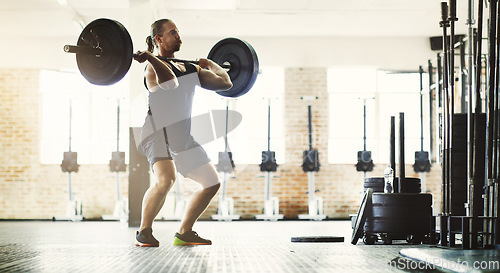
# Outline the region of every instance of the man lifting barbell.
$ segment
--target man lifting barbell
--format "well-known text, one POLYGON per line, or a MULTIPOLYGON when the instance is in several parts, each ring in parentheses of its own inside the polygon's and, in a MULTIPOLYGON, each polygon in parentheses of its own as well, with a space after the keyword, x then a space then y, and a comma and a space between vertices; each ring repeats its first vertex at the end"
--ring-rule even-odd
POLYGON ((194 139, 190 133, 190 118, 195 86, 199 85, 206 89, 217 91, 229 90, 232 86, 231 79, 226 71, 213 61, 205 58, 199 59, 198 65, 188 62, 175 62, 164 58, 173 58, 175 53, 180 50, 182 42, 176 25, 170 19, 162 19, 153 23, 151 27, 151 35, 147 37, 148 51, 138 51, 133 58, 140 63, 148 62, 145 72, 145 84, 149 92, 149 111, 142 131, 141 146, 151 165, 157 181, 147 190, 143 199, 141 226, 136 236, 136 246, 159 246, 159 242, 152 236, 152 223, 164 203, 166 196, 176 179, 176 171, 202 185, 202 189, 194 192, 188 204, 179 231, 175 234, 174 245, 209 245, 212 241, 201 238, 192 229, 194 224, 207 207, 219 189, 220 183, 216 170, 204 150, 194 139), (157 49, 158 56, 153 55, 153 48, 157 49))
POLYGON ((165 201, 166 196, 175 180, 177 171, 184 176, 192 179, 201 184, 203 189, 194 193, 188 205, 180 228, 174 239, 174 245, 211 244, 209 240, 202 239, 192 229, 193 225, 206 208, 218 190, 220 182, 214 167, 203 148, 191 137, 191 109, 196 84, 226 97, 238 97, 247 93, 252 87, 259 72, 259 64, 256 52, 250 44, 237 38, 225 38, 216 43, 210 51, 207 58, 202 58, 197 61, 191 61, 174 59, 174 53, 179 51, 182 43, 178 30, 172 21, 165 19, 154 22, 151 27, 151 35, 147 38, 148 50, 133 54, 131 37, 125 27, 116 20, 101 18, 93 21, 85 27, 79 37, 76 45, 64 45, 64 52, 76 53, 77 65, 83 77, 92 84, 101 85, 111 85, 121 80, 129 70, 133 58, 140 63, 147 62, 144 81, 149 93, 149 110, 141 132, 140 150, 147 156, 158 181, 148 189, 143 199, 141 226, 136 237, 138 246, 159 246, 159 242, 152 236, 152 223, 165 201), (158 53, 158 57, 152 54, 156 46, 158 53))

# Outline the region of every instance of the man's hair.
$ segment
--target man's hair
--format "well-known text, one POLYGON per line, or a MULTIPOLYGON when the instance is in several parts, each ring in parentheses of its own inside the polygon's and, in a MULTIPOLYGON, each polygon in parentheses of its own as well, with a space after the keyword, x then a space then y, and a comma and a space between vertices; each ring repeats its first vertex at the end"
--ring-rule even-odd
POLYGON ((157 47, 156 41, 155 40, 155 36, 162 32, 163 32, 163 28, 165 23, 168 23, 173 21, 169 19, 162 19, 155 21, 151 26, 150 34, 146 39, 146 43, 148 47, 148 51, 153 52, 155 47, 157 47))

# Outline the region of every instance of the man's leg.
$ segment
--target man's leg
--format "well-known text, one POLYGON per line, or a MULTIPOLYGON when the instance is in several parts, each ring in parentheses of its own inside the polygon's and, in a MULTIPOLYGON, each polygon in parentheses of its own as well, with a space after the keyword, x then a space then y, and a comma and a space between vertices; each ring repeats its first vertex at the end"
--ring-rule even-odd
POLYGON ((220 186, 220 181, 213 163, 207 163, 196 169, 188 174, 187 177, 201 184, 203 188, 193 193, 186 207, 185 214, 179 230, 179 234, 183 234, 189 231, 191 231, 195 222, 206 209, 210 202, 217 192, 220 186))
POLYGON ((161 160, 153 163, 153 170, 156 178, 156 182, 152 185, 150 187, 146 192, 143 199, 142 210, 142 214, 140 230, 141 231, 146 228, 151 228, 154 220, 157 215, 161 209, 165 201, 166 196, 175 181, 176 177, 176 171, 175 166, 172 160, 161 160))

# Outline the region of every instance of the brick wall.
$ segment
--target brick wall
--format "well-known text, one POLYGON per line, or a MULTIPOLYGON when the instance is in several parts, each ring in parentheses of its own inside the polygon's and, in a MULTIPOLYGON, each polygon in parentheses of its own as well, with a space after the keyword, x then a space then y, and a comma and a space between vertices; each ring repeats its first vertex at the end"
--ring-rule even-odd
MULTIPOLYGON (((40 165, 40 123, 39 70, 31 69, 0 69, 0 153, 0 219, 49 219, 55 216, 65 216, 68 197, 68 175, 61 172, 60 165, 40 165)), ((72 185, 74 197, 83 200, 83 213, 85 217, 96 218, 104 214, 112 214, 116 197, 115 174, 109 172, 108 165, 82 165, 78 173, 72 173, 72 185)), ((123 194, 127 195, 127 173, 120 174, 123 194)))
POLYGON ((0 100, 2 105, 0 113, 0 149, 2 155, 0 159, 0 189, 1 195, 0 202, 3 218, 14 218, 20 210, 29 210, 26 200, 34 200, 35 186, 39 180, 37 162, 38 156, 37 141, 39 137, 38 106, 38 74, 36 70, 11 70, 7 71, 1 70, 0 77, 0 100))
MULTIPOLYGON (((64 216, 68 194, 68 174, 62 173, 59 165, 40 165, 39 78, 39 70, 21 69, 0 69, 0 152, 0 219, 49 219, 55 216, 64 216)), ((326 72, 326 68, 287 68, 285 76, 285 94, 284 121, 286 125, 286 162, 279 167, 272 181, 272 195, 280 199, 280 212, 288 218, 296 218, 298 214, 307 214, 308 198, 306 193, 308 186, 307 174, 301 170, 302 158, 302 151, 308 149, 307 101, 299 100, 301 96, 318 96, 320 99, 313 102, 313 146, 320 151, 321 170, 315 174, 316 189, 320 190, 317 194, 324 198, 324 211, 330 218, 347 218, 349 214, 356 213, 361 199, 363 187, 363 173, 356 172, 354 165, 328 165, 328 117, 329 111, 326 72)), ((87 218, 98 218, 102 215, 112 214, 116 197, 115 174, 109 172, 108 165, 81 165, 78 173, 72 174, 72 184, 75 197, 83 201, 83 215, 87 218)), ((227 178, 227 196, 233 198, 235 203, 235 213, 247 219, 261 213, 264 205, 264 178, 257 165, 236 166, 236 176, 227 178)), ((434 164, 431 173, 426 174, 427 190, 433 194, 435 202, 434 212, 438 213, 440 206, 440 167, 434 164)), ((122 194, 127 195, 128 185, 128 173, 120 173, 122 194)), ((217 197, 201 218, 206 219, 217 212, 217 197)), ((186 181, 183 186, 187 193, 186 197, 198 187, 193 181, 186 181)), ((380 164, 368 176, 381 176, 384 167, 380 164)), ((406 171, 407 176, 418 177, 409 164, 406 171)))

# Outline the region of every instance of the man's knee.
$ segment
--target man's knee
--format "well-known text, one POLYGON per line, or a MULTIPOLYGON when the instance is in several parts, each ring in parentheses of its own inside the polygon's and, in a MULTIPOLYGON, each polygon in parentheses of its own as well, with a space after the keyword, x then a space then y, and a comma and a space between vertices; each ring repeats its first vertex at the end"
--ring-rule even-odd
POLYGON ((213 185, 205 188, 203 188, 203 192, 207 195, 211 197, 211 198, 216 195, 219 189, 221 184, 219 183, 217 183, 213 185))
POLYGON ((157 177, 157 181, 154 186, 159 192, 163 194, 167 194, 170 189, 174 183, 176 179, 176 175, 174 174, 166 174, 164 175, 158 175, 157 177))

